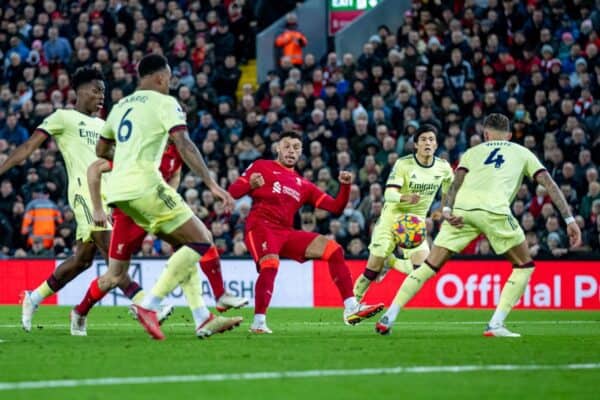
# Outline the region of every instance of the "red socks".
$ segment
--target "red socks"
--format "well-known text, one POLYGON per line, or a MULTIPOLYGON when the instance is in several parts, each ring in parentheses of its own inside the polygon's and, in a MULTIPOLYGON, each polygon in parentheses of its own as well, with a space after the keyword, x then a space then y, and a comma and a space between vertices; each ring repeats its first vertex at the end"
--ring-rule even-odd
POLYGON ((341 295, 343 300, 354 297, 352 279, 349 269, 345 262, 343 250, 338 244, 336 247, 331 253, 327 254, 328 246, 323 256, 328 263, 330 275, 337 288, 341 295))
POLYGON ((80 315, 84 316, 88 314, 89 310, 100 300, 105 296, 107 292, 103 292, 98 285, 98 277, 92 281, 86 294, 84 298, 80 304, 75 307, 76 312, 80 315))
POLYGON ((207 252, 203 254, 200 260, 200 266, 207 278, 213 291, 215 299, 218 300, 225 292, 221 268, 219 254, 217 249, 214 245, 209 248, 207 252))
POLYGON ((260 264, 260 269, 259 276, 256 282, 255 289, 255 314, 266 314, 266 312, 271 300, 274 288, 274 284, 279 265, 279 259, 267 259, 260 264))

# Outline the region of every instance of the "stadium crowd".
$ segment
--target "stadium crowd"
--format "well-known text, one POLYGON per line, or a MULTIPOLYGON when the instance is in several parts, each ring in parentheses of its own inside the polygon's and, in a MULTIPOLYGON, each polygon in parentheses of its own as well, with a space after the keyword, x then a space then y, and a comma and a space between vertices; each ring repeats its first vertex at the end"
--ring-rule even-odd
MULTIPOLYGON (((382 208, 384 183, 396 159, 412 152, 411 134, 424 122, 439 128, 438 155, 456 166, 464 150, 482 141, 482 119, 488 112, 505 112, 513 124, 513 139, 535 152, 561 187, 584 234, 582 248, 569 249, 563 223, 543 189, 526 182, 520 188, 511 208, 525 230, 532 255, 558 257, 571 252, 600 252, 600 11, 592 0, 506 1, 414 1, 396 32, 384 25, 366 39, 361 54, 344 54, 340 61, 334 52, 324 55, 304 54, 300 64, 286 56, 257 88, 245 84, 238 100, 236 93, 241 74, 239 65, 254 57, 254 36, 264 20, 260 13, 276 11, 264 6, 264 1, 236 0, 170 1, 115 0, 77 1, 5 1, 0 8, 0 148, 0 164, 15 147, 25 142, 38 124, 56 108, 72 107, 75 98, 68 76, 79 66, 96 65, 107 77, 106 109, 136 88, 136 65, 144 54, 156 51, 167 56, 173 69, 172 92, 186 110, 190 134, 223 187, 229 186, 256 158, 273 158, 273 143, 284 130, 303 131, 305 153, 298 170, 333 196, 338 192, 337 172, 350 169, 356 176, 344 214, 336 218, 321 210, 302 209, 296 224, 303 229, 330 235, 343 244, 348 257, 365 257, 370 234, 382 208)), ((0 177, 0 247, 4 256, 55 256, 71 254, 75 231, 73 214, 66 205, 66 169, 51 139, 41 150, 36 150, 25 164, 0 177)), ((241 232, 251 204, 243 198, 229 214, 194 175, 184 171, 179 192, 213 232, 215 241, 224 255, 247 256, 241 232)), ((171 255, 170 246, 148 235, 138 255, 151 257, 171 255)), ((465 252, 469 254, 492 255, 489 243, 480 237, 465 252)), ((435 210, 427 222, 430 238, 438 231, 440 212, 435 210)), ((288 18, 288 28, 294 28, 294 18, 288 18)))

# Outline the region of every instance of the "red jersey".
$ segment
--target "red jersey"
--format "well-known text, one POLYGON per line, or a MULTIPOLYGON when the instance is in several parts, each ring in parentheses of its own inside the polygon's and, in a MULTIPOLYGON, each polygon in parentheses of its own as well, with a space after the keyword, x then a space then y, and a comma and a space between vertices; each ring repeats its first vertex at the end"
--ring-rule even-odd
POLYGON ((256 160, 229 188, 230 193, 235 199, 249 194, 253 200, 251 210, 247 220, 246 229, 266 224, 281 228, 292 228, 294 216, 302 205, 309 204, 336 214, 340 214, 346 206, 349 195, 350 184, 342 184, 338 195, 335 199, 320 190, 316 185, 302 177, 295 170, 285 167, 275 160, 256 160), (264 179, 264 185, 255 189, 250 189, 249 178, 254 173, 261 173, 264 179))
POLYGON ((176 172, 181 168, 182 164, 182 160, 180 154, 179 154, 175 144, 169 144, 165 150, 162 157, 160 167, 159 169, 165 181, 169 182, 176 172))

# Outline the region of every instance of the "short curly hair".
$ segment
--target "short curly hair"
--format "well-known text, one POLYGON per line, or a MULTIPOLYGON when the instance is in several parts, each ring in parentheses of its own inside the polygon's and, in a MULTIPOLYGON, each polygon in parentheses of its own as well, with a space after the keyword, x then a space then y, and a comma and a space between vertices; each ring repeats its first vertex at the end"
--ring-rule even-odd
POLYGON ((91 82, 95 80, 105 81, 105 77, 101 71, 95 68, 89 67, 79 67, 75 72, 72 77, 72 86, 74 90, 77 90, 80 86, 91 82))

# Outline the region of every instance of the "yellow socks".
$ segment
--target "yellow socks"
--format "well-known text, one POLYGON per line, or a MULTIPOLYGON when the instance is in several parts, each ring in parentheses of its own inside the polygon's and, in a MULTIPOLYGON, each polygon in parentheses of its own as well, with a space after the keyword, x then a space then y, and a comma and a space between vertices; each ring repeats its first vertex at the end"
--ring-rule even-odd
POLYGON ((427 280, 434 276, 437 272, 425 263, 411 272, 405 279, 397 293, 393 301, 393 305, 397 305, 401 308, 405 306, 418 292, 427 280))
POLYGON ((54 294, 54 292, 49 286, 46 280, 41 285, 33 291, 31 293, 30 297, 32 301, 35 305, 39 305, 44 299, 54 294))
POLYGON ((169 259, 166 267, 161 276, 152 289, 152 295, 156 297, 163 298, 188 277, 192 268, 196 268, 201 256, 194 250, 186 246, 181 246, 169 259))
POLYGON ((489 324, 493 328, 505 325, 504 321, 509 313, 521 297, 534 270, 533 262, 530 267, 522 268, 514 268, 512 273, 503 287, 499 301, 496 309, 489 324))
POLYGON ((134 304, 140 305, 142 302, 144 298, 145 294, 144 290, 141 290, 137 292, 131 300, 134 304))
POLYGON ((369 287, 372 281, 373 280, 370 280, 362 274, 357 278, 357 279, 354 285, 353 292, 356 299, 359 303, 361 301, 369 287))
POLYGON ((404 274, 408 275, 414 270, 413 265, 410 259, 402 259, 398 258, 393 255, 392 255, 388 258, 388 262, 391 267, 403 273, 404 274))

